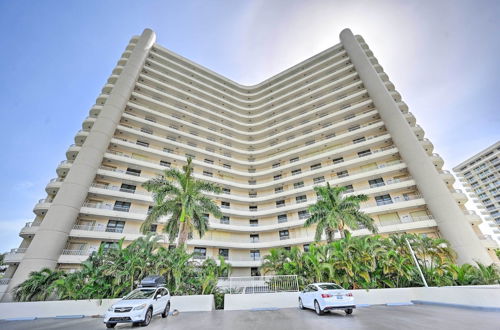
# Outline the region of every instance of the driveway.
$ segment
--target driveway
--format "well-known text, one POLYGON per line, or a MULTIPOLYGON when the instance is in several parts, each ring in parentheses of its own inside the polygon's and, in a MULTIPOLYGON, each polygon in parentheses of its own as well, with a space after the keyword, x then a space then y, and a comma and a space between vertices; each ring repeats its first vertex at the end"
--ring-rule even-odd
MULTIPOLYGON (((500 330, 500 312, 493 312, 424 305, 412 305, 410 306, 374 306, 356 309, 352 315, 347 316, 341 311, 337 311, 320 316, 309 310, 289 309, 284 309, 269 311, 225 311, 180 313, 176 316, 170 316, 166 319, 156 316, 147 328, 148 330, 171 329, 188 330, 192 329, 211 330, 254 330, 269 329, 273 330, 338 329, 416 329, 420 330, 451 329, 456 330, 463 329, 486 330, 493 329, 500 330)), ((101 318, 84 318, 82 319, 43 319, 31 321, 0 321, 0 329, 8 330, 43 329, 106 329, 101 318)), ((142 329, 128 324, 117 325, 116 329, 142 329)))

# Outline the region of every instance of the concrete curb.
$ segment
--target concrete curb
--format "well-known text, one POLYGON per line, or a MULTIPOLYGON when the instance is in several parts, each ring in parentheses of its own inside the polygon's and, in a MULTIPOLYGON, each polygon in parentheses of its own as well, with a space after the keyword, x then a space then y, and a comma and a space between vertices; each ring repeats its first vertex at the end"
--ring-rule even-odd
POLYGON ((390 303, 384 304, 387 306, 408 306, 413 305, 413 302, 396 302, 394 303, 390 303))
POLYGON ((481 306, 473 305, 458 304, 448 303, 430 301, 420 300, 412 300, 411 302, 414 304, 426 305, 430 305, 448 307, 459 308, 463 309, 476 310, 485 311, 500 312, 500 307, 481 306))

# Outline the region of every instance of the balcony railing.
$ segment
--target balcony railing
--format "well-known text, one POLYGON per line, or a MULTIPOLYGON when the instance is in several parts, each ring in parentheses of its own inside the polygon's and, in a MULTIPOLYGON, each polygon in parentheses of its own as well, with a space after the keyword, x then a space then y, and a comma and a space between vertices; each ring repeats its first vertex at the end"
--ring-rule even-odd
POLYGON ((117 186, 100 184, 96 183, 92 183, 91 186, 92 187, 96 188, 122 192, 142 195, 149 196, 150 194, 146 192, 143 192, 131 189, 124 188, 117 186))
POLYGON ((87 249, 64 249, 62 253, 64 255, 70 255, 81 256, 85 256, 90 255, 89 250, 87 249))
POLYGON ((11 254, 24 254, 27 250, 27 248, 13 248, 15 249, 10 249, 12 250, 8 253, 11 254))

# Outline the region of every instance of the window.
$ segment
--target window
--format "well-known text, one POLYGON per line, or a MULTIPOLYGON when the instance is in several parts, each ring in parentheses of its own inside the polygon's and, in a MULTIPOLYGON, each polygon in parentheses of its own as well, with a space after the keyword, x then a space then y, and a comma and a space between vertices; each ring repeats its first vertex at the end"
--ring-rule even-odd
POLYGON ((250 258, 253 260, 260 260, 260 250, 250 250, 250 258))
POLYGON ((170 136, 165 137, 169 140, 174 141, 176 141, 176 139, 177 138, 170 136))
POLYGON ((174 153, 174 150, 169 148, 165 148, 167 147, 163 148, 163 151, 167 153, 174 153))
POLYGON ((285 200, 278 200, 280 201, 276 201, 276 207, 284 207, 285 205, 285 200))
POLYGON ((141 128, 141 132, 143 132, 149 134, 153 134, 153 130, 149 128, 145 127, 143 127, 141 128))
POLYGON ((359 123, 358 125, 355 125, 348 128, 348 131, 351 132, 360 128, 360 127, 359 123))
POLYGON ((376 196, 375 198, 377 205, 381 205, 392 204, 393 202, 389 194, 387 194, 380 196, 376 196))
POLYGON ((256 198, 257 197, 257 193, 255 192, 249 192, 249 197, 252 198, 256 198))
POLYGON ((225 259, 228 259, 229 257, 229 249, 219 249, 219 256, 225 259))
POLYGON ((209 159, 204 159, 204 162, 210 164, 214 164, 214 161, 209 159))
POLYGON ((347 177, 349 175, 347 170, 344 170, 336 173, 338 178, 347 177))
POLYGON ((223 224, 230 224, 230 217, 228 216, 222 216, 220 219, 220 223, 223 224))
POLYGON ((309 214, 307 210, 303 210, 298 212, 299 219, 301 220, 309 218, 309 214))
POLYGON ((228 202, 222 201, 221 204, 221 208, 224 208, 229 209, 230 207, 230 202, 228 202))
POLYGON ((167 161, 161 160, 160 159, 160 164, 161 166, 170 167, 171 165, 171 163, 167 161))
POLYGON ((344 120, 348 120, 353 118, 356 116, 354 114, 351 114, 347 115, 345 118, 344 116, 344 120))
POLYGON ((195 247, 194 249, 193 258, 196 259, 205 259, 206 257, 206 248, 202 247, 195 247))
POLYGON ((368 149, 357 153, 359 157, 363 157, 371 155, 371 153, 370 149, 368 149))
POLYGON ((131 168, 127 168, 126 173, 127 174, 136 176, 140 176, 141 172, 141 170, 139 170, 131 168))
POLYGON ((256 205, 253 205, 249 206, 249 211, 255 212, 256 210, 257 212, 257 206, 256 205))
POLYGON ((308 252, 310 247, 310 244, 304 244, 303 247, 304 252, 308 252))
POLYGON ((287 222, 287 215, 285 214, 281 214, 277 216, 278 222, 278 223, 282 223, 287 222))
POLYGON ((208 171, 203 171, 203 175, 211 177, 213 177, 213 173, 208 171))
POLYGON ((248 171, 250 173, 255 173, 256 171, 257 170, 253 168, 249 168, 248 171))
POLYGON ((250 237, 250 241, 251 243, 255 243, 259 242, 259 234, 251 234, 249 235, 250 237))
POLYGON ((121 184, 120 191, 123 192, 131 193, 135 193, 136 187, 135 185, 126 184, 122 183, 124 184, 121 184))
POLYGON ((258 225, 258 219, 250 219, 249 221, 249 225, 252 227, 257 227, 258 225))
POLYGON ((272 168, 276 168, 280 166, 280 163, 276 163, 272 165, 272 168))
POLYGON ((138 140, 136 142, 137 146, 138 145, 146 147, 149 147, 149 143, 147 142, 142 141, 138 140))
POLYGON ((222 193, 225 194, 230 194, 231 192, 232 191, 228 188, 222 188, 222 193))
POLYGON ((310 168, 311 170, 315 170, 321 168, 321 163, 319 163, 317 164, 311 165, 310 168))
POLYGON ((290 162, 291 163, 299 161, 299 157, 297 157, 290 159, 289 163, 290 162))
POLYGON ((353 186, 351 185, 347 185, 343 187, 346 188, 345 193, 350 193, 354 191, 353 186))
POLYGON ((128 212, 130 212, 129 211, 131 204, 130 202, 116 201, 114 205, 114 206, 113 210, 117 211, 128 212))
POLYGON ((110 220, 109 220, 107 225, 106 228, 106 232, 122 233, 124 228, 125 223, 124 221, 110 220))
POLYGON ((194 159, 197 157, 194 155, 186 153, 185 156, 187 159, 192 158, 190 159, 194 159))
POLYGON ((278 180, 282 178, 282 176, 280 173, 279 175, 275 175, 273 178, 274 180, 278 180))
POLYGON ((294 189, 298 189, 299 188, 304 187, 304 183, 305 182, 302 181, 294 183, 294 189))
POLYGON ((223 164, 223 167, 227 169, 231 169, 231 165, 227 164, 223 164))
POLYGON ((355 144, 363 142, 366 140, 365 137, 361 137, 353 140, 353 144, 355 144))
POLYGON ((151 224, 150 229, 149 227, 149 232, 157 232, 157 224, 151 224))
POLYGON ((343 163, 342 162, 344 161, 343 157, 338 157, 340 158, 336 158, 332 160, 333 164, 343 163))
POLYGON ((379 178, 370 180, 369 181, 370 188, 373 188, 383 186, 385 185, 383 178, 379 178))
POLYGON ((149 205, 151 206, 148 206, 148 210, 147 213, 148 215, 152 212, 153 206, 149 205))
POLYGON ((279 234, 280 240, 290 239, 289 235, 289 231, 287 230, 282 230, 278 232, 280 233, 279 234))
POLYGON ((248 181, 249 185, 256 185, 256 180, 250 180, 248 181))
POLYGON ((297 196, 296 199, 296 203, 302 203, 307 201, 307 196, 305 195, 300 195, 302 196, 297 196))
POLYGON ((147 116, 146 115, 145 120, 156 123, 156 119, 153 117, 147 116))
MULTIPOLYGON (((258 268, 256 267, 251 267, 251 276, 260 276, 260 272, 258 268)), ((260 255, 259 258, 260 260, 260 255)))
POLYGON ((275 193, 279 193, 283 192, 283 187, 282 186, 280 187, 276 187, 275 189, 275 193))
POLYGON ((301 173, 301 169, 295 169, 297 170, 292 170, 291 173, 293 175, 297 175, 301 173))
POLYGON ((103 241, 105 242, 101 242, 101 245, 104 251, 106 251, 112 248, 115 248, 117 246, 117 242, 103 241))
POLYGON ((313 178, 313 182, 314 184, 318 184, 324 182, 325 180, 324 176, 319 177, 313 178))

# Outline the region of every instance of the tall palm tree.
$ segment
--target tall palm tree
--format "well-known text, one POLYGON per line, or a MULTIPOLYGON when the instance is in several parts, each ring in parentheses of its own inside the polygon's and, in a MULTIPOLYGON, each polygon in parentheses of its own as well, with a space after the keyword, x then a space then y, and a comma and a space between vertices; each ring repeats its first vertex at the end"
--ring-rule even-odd
POLYGON ((320 240, 324 232, 328 243, 332 242, 336 231, 339 231, 341 238, 345 237, 346 228, 357 229, 361 226, 365 227, 375 234, 377 231, 373 219, 364 213, 360 211, 360 203, 369 199, 365 194, 347 196, 344 194, 346 187, 331 187, 328 182, 326 186, 316 187, 314 189, 318 197, 317 202, 308 208, 310 215, 304 226, 307 227, 317 223, 315 238, 316 242, 320 240))
POLYGON ((15 300, 20 302, 41 301, 49 299, 55 291, 55 282, 65 276, 65 272, 58 270, 53 270, 48 268, 44 268, 39 271, 31 272, 28 279, 15 288, 15 300))
POLYGON ((208 227, 208 221, 203 214, 210 213, 217 217, 221 217, 222 215, 219 208, 211 199, 203 194, 208 192, 217 193, 221 193, 221 188, 215 184, 195 179, 192 175, 193 171, 192 160, 188 157, 187 162, 182 171, 175 169, 164 170, 162 177, 158 177, 145 182, 143 185, 147 190, 153 193, 154 206, 141 226, 142 233, 147 233, 153 223, 157 223, 162 217, 166 217, 166 223, 164 227, 164 232, 167 233, 171 242, 178 236, 178 246, 183 246, 188 238, 188 234, 196 230, 202 238, 208 227))

